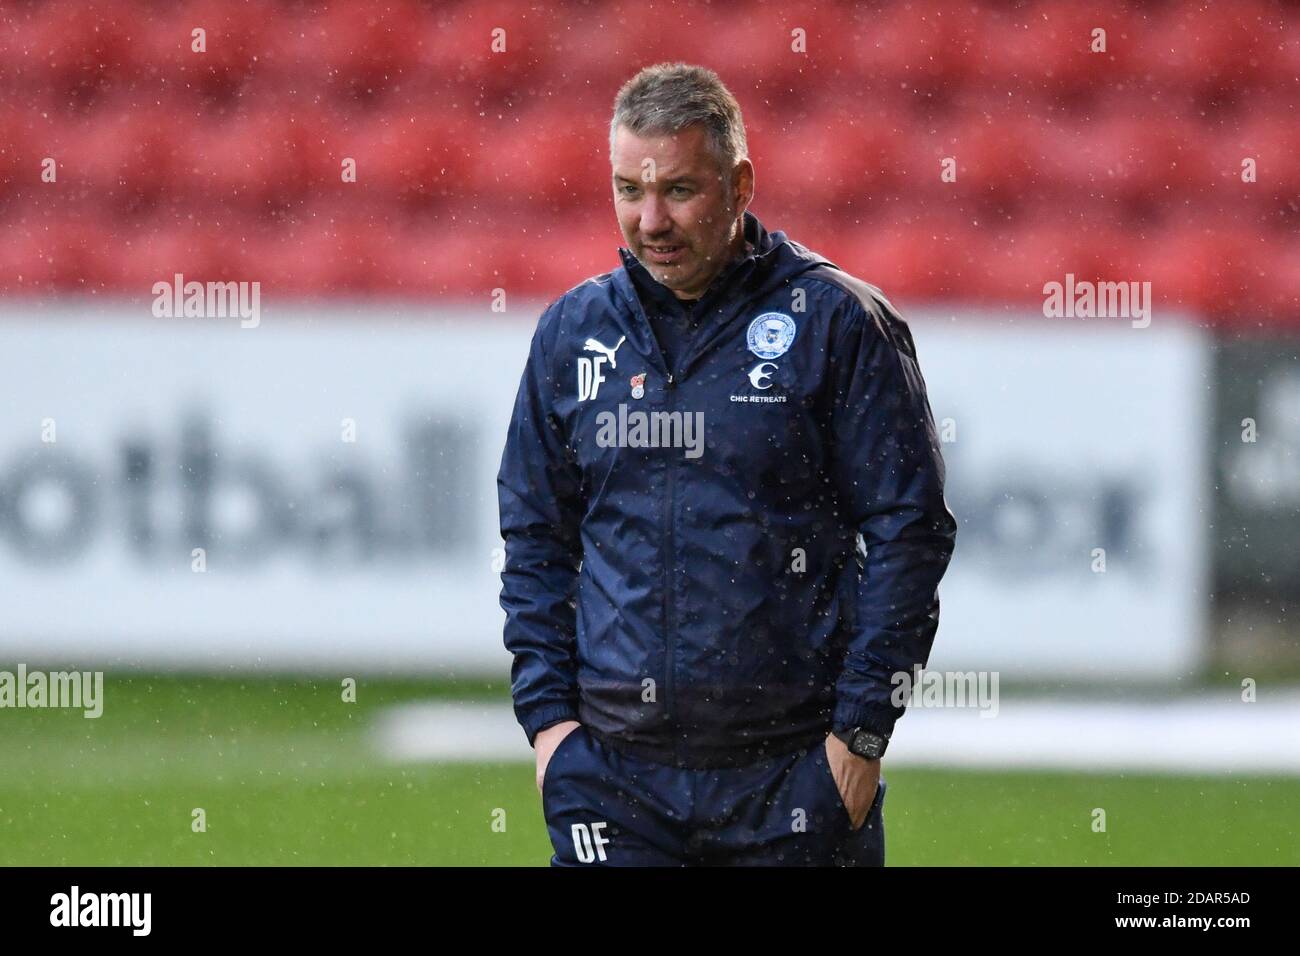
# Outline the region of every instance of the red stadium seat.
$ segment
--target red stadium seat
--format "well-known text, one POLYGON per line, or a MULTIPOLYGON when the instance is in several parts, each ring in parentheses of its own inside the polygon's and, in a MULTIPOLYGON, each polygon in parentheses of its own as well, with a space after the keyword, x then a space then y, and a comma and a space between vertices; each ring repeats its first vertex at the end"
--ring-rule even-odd
POLYGON ((1071 271, 1152 277, 1165 301, 1204 309, 1230 323, 1241 308, 1265 309, 1273 321, 1297 321, 1294 195, 1300 192, 1299 10, 1258 0, 1208 6, 1040 3, 1014 7, 976 2, 774 5, 567 3, 544 10, 527 0, 431 4, 405 0, 385 5, 192 2, 137 12, 116 3, 10 4, 0 45, 0 214, 9 238, 0 257, 4 290, 109 290, 132 295, 170 271, 261 276, 296 295, 379 294, 547 296, 617 262, 618 234, 608 191, 607 123, 614 93, 636 68, 662 59, 700 62, 718 69, 743 100, 758 177, 756 208, 809 242, 827 243, 904 296, 1036 303, 1044 280, 1071 271), (1107 53, 1088 52, 1093 27, 1107 29, 1107 53), (58 183, 40 183, 41 159, 58 162, 58 183), (956 158, 958 182, 942 182, 939 162, 956 158), (1256 161, 1258 182, 1241 183, 1241 160, 1256 161), (207 30, 205 53, 190 50, 190 30, 207 30), (341 181, 343 159, 356 160, 357 182, 341 181), (807 53, 790 49, 794 29, 805 30, 807 53), (505 52, 490 49, 497 29, 504 30, 505 52))
POLYGON ((1186 85, 1211 90, 1244 90, 1268 76, 1263 66, 1283 39, 1286 16, 1277 5, 1257 0, 1234 0, 1233 4, 1169 5, 1157 19, 1148 20, 1140 36, 1135 30, 1135 43, 1140 44, 1157 73, 1157 78, 1169 86, 1186 85))
POLYGON ((1129 32, 1134 12, 1112 2, 1082 5, 1066 0, 1051 0, 995 13, 984 12, 977 20, 981 26, 978 76, 983 84, 1024 92, 1042 91, 1057 96, 1092 87, 1122 84, 1144 69, 1129 32), (1105 31, 1106 52, 1093 52, 1094 33, 1098 28, 1105 31))

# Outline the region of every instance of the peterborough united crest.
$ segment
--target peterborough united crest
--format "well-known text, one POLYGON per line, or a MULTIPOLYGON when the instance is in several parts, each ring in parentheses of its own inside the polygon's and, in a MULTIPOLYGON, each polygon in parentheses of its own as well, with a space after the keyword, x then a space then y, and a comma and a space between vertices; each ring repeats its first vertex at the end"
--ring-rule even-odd
POLYGON ((774 359, 782 355, 789 349, 796 332, 796 324, 791 317, 779 312, 769 312, 760 315, 752 321, 748 328, 747 339, 749 350, 759 357, 767 360, 774 359))
POLYGON ((644 385, 648 373, 642 373, 631 377, 630 381, 632 388, 631 395, 633 399, 642 399, 645 393, 644 385))

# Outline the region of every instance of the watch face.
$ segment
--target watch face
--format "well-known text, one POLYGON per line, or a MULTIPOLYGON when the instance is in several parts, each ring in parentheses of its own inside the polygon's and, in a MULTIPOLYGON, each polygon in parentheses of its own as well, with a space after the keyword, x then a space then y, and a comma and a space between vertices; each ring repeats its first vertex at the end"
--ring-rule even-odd
POLYGON ((879 736, 865 731, 860 731, 854 735, 849 749, 854 753, 867 759, 877 759, 883 754, 885 739, 879 736))

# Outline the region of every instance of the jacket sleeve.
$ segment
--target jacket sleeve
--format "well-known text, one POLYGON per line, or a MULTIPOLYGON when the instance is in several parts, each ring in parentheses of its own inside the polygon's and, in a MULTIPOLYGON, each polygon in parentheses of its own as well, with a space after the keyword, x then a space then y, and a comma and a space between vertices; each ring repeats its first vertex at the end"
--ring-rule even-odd
POLYGON ((842 672, 836 684, 835 731, 862 726, 888 737, 907 702, 893 702, 894 675, 926 664, 938 626, 939 602, 937 587, 949 563, 955 543, 956 522, 944 499, 945 470, 940 445, 909 328, 882 295, 867 308, 855 296, 846 301, 844 321, 832 359, 836 391, 832 414, 833 477, 840 503, 859 532, 860 573, 850 616, 853 622, 842 672))
POLYGON ((515 713, 531 745, 539 731, 562 720, 577 719, 576 591, 581 558, 579 527, 583 513, 581 475, 552 409, 553 369, 544 342, 553 335, 561 304, 559 300, 542 313, 515 401, 498 477, 500 531, 506 545, 500 602, 506 613, 504 644, 513 655, 511 690, 515 713))

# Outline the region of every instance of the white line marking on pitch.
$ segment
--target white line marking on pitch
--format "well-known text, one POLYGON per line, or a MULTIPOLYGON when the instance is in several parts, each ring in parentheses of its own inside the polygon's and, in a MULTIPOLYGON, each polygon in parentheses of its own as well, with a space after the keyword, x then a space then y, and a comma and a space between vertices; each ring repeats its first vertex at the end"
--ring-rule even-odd
MULTIPOLYGON (((1191 773, 1244 772, 1300 775, 1300 693, 1250 704, 1203 697, 1144 703, 1103 703, 1003 698, 996 717, 982 717, 976 708, 910 709, 897 726, 886 760, 891 765, 1080 770, 1114 770, 1191 773)), ((397 761, 497 761, 532 760, 532 752, 508 705, 465 703, 421 703, 390 708, 381 715, 374 732, 377 748, 386 758, 397 761)))

